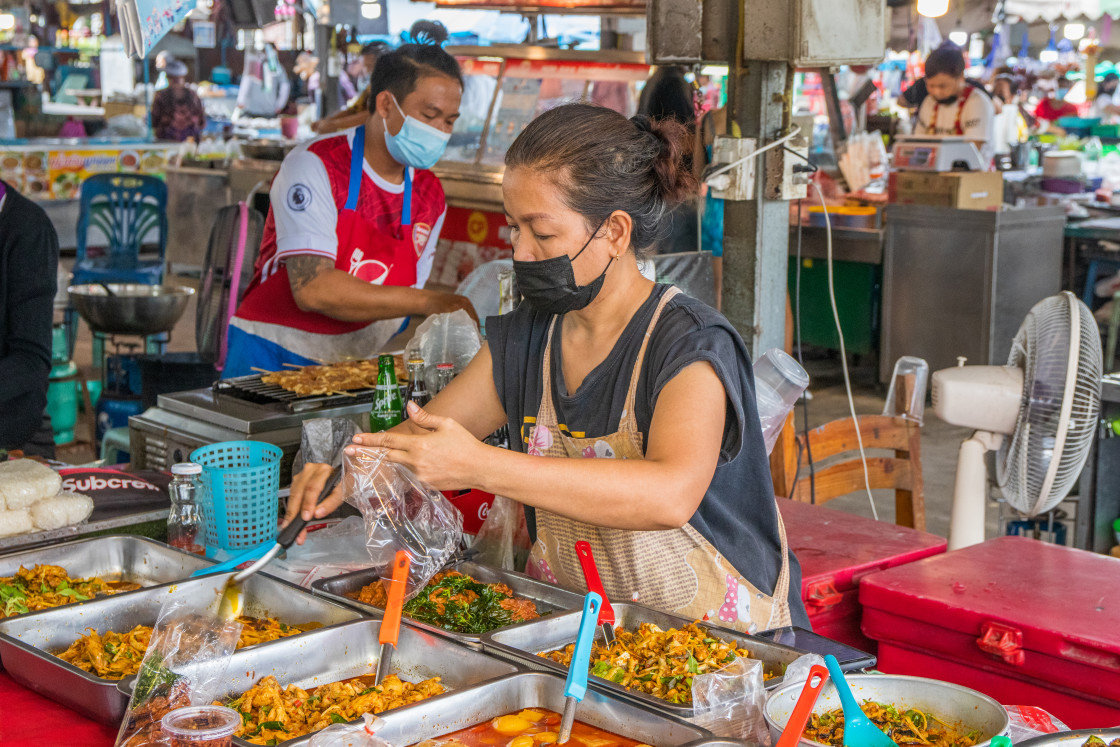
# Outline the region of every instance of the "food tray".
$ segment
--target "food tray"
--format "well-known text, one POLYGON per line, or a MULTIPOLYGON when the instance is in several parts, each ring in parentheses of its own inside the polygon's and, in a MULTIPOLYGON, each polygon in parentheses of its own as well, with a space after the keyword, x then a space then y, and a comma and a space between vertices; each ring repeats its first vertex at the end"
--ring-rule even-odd
POLYGON ((1120 728, 1099 728, 1097 729, 1083 729, 1068 731, 1062 731, 1049 734, 1044 734, 1018 743, 1018 747, 1081 747, 1090 736, 1097 736, 1104 740, 1106 744, 1115 739, 1120 738, 1120 728))
MULTIPOLYGON (((524 672, 473 688, 458 691, 382 714, 386 724, 377 731, 377 736, 392 745, 413 745, 422 740, 439 737, 523 708, 538 707, 558 712, 563 712, 565 680, 549 673, 524 672)), ((676 747, 711 737, 711 733, 697 726, 685 723, 590 689, 576 709, 576 720, 658 747, 676 747)), ((310 735, 284 745, 308 745, 310 735)))
POLYGON ((147 587, 187 578, 193 571, 210 566, 213 561, 182 551, 160 542, 142 537, 126 535, 114 535, 74 541, 33 550, 0 555, 0 578, 14 575, 21 565, 28 567, 38 564, 59 565, 74 577, 102 576, 111 581, 131 581, 147 587))
MULTIPOLYGON (((509 586, 515 595, 534 601, 540 614, 563 611, 582 610, 583 596, 521 574, 466 561, 450 565, 446 570, 453 570, 469 576, 483 583, 503 583, 509 586)), ((316 580, 311 587, 313 592, 339 601, 380 619, 384 611, 374 606, 365 604, 344 595, 349 592, 355 592, 380 578, 380 573, 373 569, 367 569, 329 578, 316 580)), ((428 632, 448 638, 477 649, 482 647, 482 636, 478 634, 468 634, 452 632, 406 617, 409 624, 428 632)))
MULTIPOLYGON (((517 661, 532 669, 554 672, 566 677, 568 668, 535 654, 560 649, 575 642, 582 615, 581 611, 521 623, 483 635, 484 649, 502 657, 517 661)), ((780 675, 766 682, 767 689, 779 687, 786 666, 805 653, 796 649, 733 631, 702 623, 716 637, 737 642, 763 663, 766 670, 780 675)), ((693 621, 631 603, 612 603, 616 618, 616 626, 634 631, 641 622, 654 623, 663 630, 680 627, 693 621)), ((647 694, 631 691, 600 677, 588 676, 589 686, 661 711, 666 711, 680 718, 690 718, 694 716, 691 704, 674 704, 647 694)), ((596 640, 602 643, 603 633, 600 627, 596 632, 596 640)))
MULTIPOLYGON (((938 680, 900 675, 867 674, 863 675, 847 675, 846 679, 857 702, 869 700, 926 711, 951 724, 959 723, 971 729, 980 729, 983 733, 983 740, 975 747, 989 747, 992 736, 1008 734, 1009 720, 1006 710, 992 698, 969 688, 938 680)), ((764 717, 775 743, 783 730, 801 693, 802 683, 796 683, 779 689, 770 695, 764 707, 764 717)), ((842 707, 834 684, 828 681, 820 693, 811 713, 820 714, 842 707)), ((821 747, 820 743, 803 738, 798 741, 799 747, 821 747)))
MULTIPOLYGON (((229 686, 225 697, 236 697, 268 675, 275 676, 282 685, 294 684, 305 689, 375 672, 380 658, 379 621, 363 620, 236 652, 225 674, 229 686)), ((437 676, 451 693, 424 701, 420 705, 430 705, 429 713, 444 713, 448 697, 466 697, 469 703, 478 697, 477 690, 468 690, 475 685, 514 673, 519 669, 511 663, 474 651, 407 625, 402 624, 390 671, 405 680, 416 682, 437 676)), ((132 677, 117 686, 122 693, 130 692, 132 677)), ((281 744, 306 743, 302 737, 281 744)), ((235 744, 250 745, 245 740, 235 739, 235 744)))
MULTIPOLYGON (((232 572, 180 582, 12 618, 0 622, 0 656, 13 679, 43 695, 105 723, 118 723, 124 714, 128 698, 119 693, 116 680, 104 679, 82 670, 56 657, 51 653, 64 650, 90 627, 102 633, 108 630, 124 632, 139 624, 154 625, 163 604, 177 591, 200 587, 211 587, 218 596, 232 572)), ((290 583, 258 574, 247 579, 243 586, 244 614, 253 617, 273 617, 290 624, 317 622, 330 626, 361 619, 361 613, 326 599, 317 597, 290 583)), ((273 641, 251 648, 255 649, 278 643, 273 641)), ((305 638, 310 632, 292 638, 305 638)))

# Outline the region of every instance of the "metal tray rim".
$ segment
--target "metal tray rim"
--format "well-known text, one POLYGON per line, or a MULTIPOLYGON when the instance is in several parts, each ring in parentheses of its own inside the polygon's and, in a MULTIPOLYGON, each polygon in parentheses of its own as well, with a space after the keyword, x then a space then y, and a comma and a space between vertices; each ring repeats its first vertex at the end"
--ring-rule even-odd
MULTIPOLYGON (((573 607, 561 607, 548 614, 557 615, 580 611, 582 602, 576 602, 577 593, 520 573, 482 564, 469 559, 462 559, 447 565, 444 569, 455 569, 464 564, 474 565, 496 574, 503 579, 518 581, 523 580, 549 587, 561 594, 573 596, 573 607)), ((370 573, 373 569, 367 568, 338 575, 334 577, 318 579, 312 582, 310 589, 314 594, 329 598, 358 610, 368 616, 381 619, 385 613, 381 609, 326 590, 322 587, 331 582, 360 574, 370 573)), ((487 634, 467 634, 450 631, 425 623, 404 615, 401 622, 436 635, 441 636, 474 648, 485 648, 483 639, 487 634)), ((531 620, 498 629, 507 630, 517 626, 536 622, 531 620)), ((533 600, 543 601, 551 605, 547 600, 533 600)))
MULTIPOLYGON (((90 684, 97 686, 114 686, 136 675, 130 675, 120 679, 111 679, 98 677, 67 662, 53 653, 29 644, 3 631, 3 620, 0 620, 0 642, 17 647, 29 654, 47 661, 50 665, 59 667, 70 674, 77 675, 90 684)), ((232 577, 237 571, 213 574, 174 581, 111 596, 118 597, 127 594, 156 591, 200 578, 226 576, 232 577)), ((57 613, 61 610, 70 610, 77 606, 94 605, 104 602, 109 598, 96 598, 73 605, 67 605, 17 616, 21 622, 38 615, 57 613)), ((309 591, 283 579, 268 575, 269 581, 276 582, 293 588, 311 596, 309 591)), ((321 627, 315 630, 333 629, 368 619, 364 617, 321 627)), ((287 640, 282 638, 256 644, 247 648, 254 649, 287 640)), ((346 607, 333 600, 324 598, 318 598, 322 601, 337 607, 346 607)), ((348 611, 357 612, 360 616, 362 612, 348 607, 348 611)), ((288 637, 295 638, 314 631, 288 637)))
POLYGON ((1070 740, 1086 739, 1091 736, 1098 736, 1116 738, 1120 738, 1120 727, 1111 727, 1109 728, 1091 728, 1062 731, 1046 734, 1042 734, 1019 743, 1018 747, 1043 747, 1047 745, 1056 744, 1070 740))
MULTIPOLYGON (((505 659, 522 664, 531 670, 562 675, 566 675, 568 670, 556 663, 510 645, 495 641, 494 637, 499 634, 539 624, 541 620, 529 620, 482 635, 483 650, 505 659)), ((692 705, 684 706, 671 703, 647 694, 633 691, 597 676, 588 674, 588 686, 598 690, 642 705, 662 713, 668 713, 680 718, 688 719, 694 716, 692 705)), ((768 647, 783 649, 799 656, 807 653, 798 649, 711 624, 707 621, 694 621, 631 602, 624 602, 615 606, 648 610, 686 625, 696 622, 708 629, 736 639, 747 639, 747 642, 756 641, 768 647)), ((784 686, 784 674, 764 682, 765 690, 772 692, 784 686)), ((567 611, 556 614, 576 616, 580 615, 582 611, 567 611)))

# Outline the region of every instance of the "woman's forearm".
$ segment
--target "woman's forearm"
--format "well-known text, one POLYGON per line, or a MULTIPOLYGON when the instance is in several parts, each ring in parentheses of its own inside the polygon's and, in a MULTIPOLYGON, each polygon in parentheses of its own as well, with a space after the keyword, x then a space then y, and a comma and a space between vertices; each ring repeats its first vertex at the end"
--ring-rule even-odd
POLYGON ((688 522, 701 502, 707 487, 679 466, 650 460, 594 459, 568 459, 533 456, 498 448, 486 447, 486 457, 478 462, 473 487, 510 498, 529 506, 595 525, 628 530, 661 530, 679 528, 688 522))

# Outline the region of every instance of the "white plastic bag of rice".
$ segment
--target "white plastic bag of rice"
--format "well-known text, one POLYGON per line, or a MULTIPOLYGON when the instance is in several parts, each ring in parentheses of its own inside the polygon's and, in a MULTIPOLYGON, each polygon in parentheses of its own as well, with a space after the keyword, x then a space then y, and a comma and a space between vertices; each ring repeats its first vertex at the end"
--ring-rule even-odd
POLYGON ((64 492, 54 496, 41 499, 30 507, 30 516, 36 528, 40 530, 51 530, 80 523, 91 515, 94 505, 90 497, 78 493, 64 492))
POLYGON ((55 470, 31 459, 19 459, 10 461, 0 462, 0 509, 16 510, 28 508, 38 500, 58 494, 61 489, 62 478, 55 470))
POLYGON ((21 510, 0 510, 0 537, 22 534, 33 531, 34 527, 28 510, 23 509, 21 510))

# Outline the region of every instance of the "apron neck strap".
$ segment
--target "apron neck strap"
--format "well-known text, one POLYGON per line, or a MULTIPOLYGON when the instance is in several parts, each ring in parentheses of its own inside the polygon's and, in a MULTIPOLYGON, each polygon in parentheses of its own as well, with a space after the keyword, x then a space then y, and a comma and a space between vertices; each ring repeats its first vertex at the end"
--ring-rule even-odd
POLYGON ((411 210, 412 196, 412 167, 406 166, 404 176, 404 185, 402 215, 401 221, 402 227, 411 226, 412 222, 411 210))
POLYGON ((356 129, 352 146, 351 160, 347 198, 344 209, 354 211, 357 207, 360 194, 364 167, 364 157, 365 125, 361 125, 356 129))
POLYGON ((677 286, 672 286, 663 292, 645 333, 632 374, 626 397, 623 413, 623 421, 620 425, 620 431, 624 426, 628 417, 637 429, 637 423, 635 406, 636 402, 636 394, 646 352, 650 338, 656 326, 665 307, 671 299, 681 292, 677 286))

